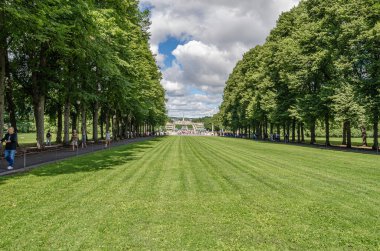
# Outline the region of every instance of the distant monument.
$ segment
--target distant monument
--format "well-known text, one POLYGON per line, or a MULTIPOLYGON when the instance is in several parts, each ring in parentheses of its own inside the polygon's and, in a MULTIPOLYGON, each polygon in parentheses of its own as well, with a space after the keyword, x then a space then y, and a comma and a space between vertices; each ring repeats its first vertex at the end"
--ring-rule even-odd
POLYGON ((167 123, 166 126, 166 130, 169 134, 174 135, 201 135, 206 133, 206 131, 203 123, 195 123, 190 120, 186 120, 184 115, 183 114, 182 120, 180 120, 173 118, 173 122, 171 123, 167 123), (180 128, 182 129, 177 129, 180 128))
POLYGON ((188 131, 189 129, 187 123, 185 123, 185 118, 183 113, 182 125, 182 129, 180 130, 184 131, 188 131))

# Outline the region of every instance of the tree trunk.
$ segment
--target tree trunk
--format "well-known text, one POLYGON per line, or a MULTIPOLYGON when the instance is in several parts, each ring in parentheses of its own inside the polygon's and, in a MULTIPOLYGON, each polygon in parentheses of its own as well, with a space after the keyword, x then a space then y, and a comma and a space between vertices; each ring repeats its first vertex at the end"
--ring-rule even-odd
POLYGON ((286 139, 289 143, 290 135, 290 124, 291 123, 287 122, 286 127, 287 135, 287 139, 286 139))
POLYGON ((365 126, 364 125, 361 127, 362 135, 362 146, 368 146, 367 139, 367 131, 365 126))
POLYGON ((372 148, 375 150, 377 150, 379 146, 378 141, 378 121, 379 117, 377 111, 376 111, 374 115, 373 126, 373 127, 374 132, 373 133, 374 143, 372 148))
POLYGON ((296 140, 296 119, 294 118, 292 122, 292 142, 295 142, 296 140))
POLYGON ((130 119, 129 123, 130 121, 129 130, 129 136, 130 138, 134 138, 134 136, 133 131, 134 133, 133 128, 133 120, 131 117, 130 119))
POLYGON ((71 115, 72 124, 71 125, 71 130, 73 131, 77 129, 77 119, 78 115, 76 110, 75 113, 74 111, 71 115))
POLYGON ((94 105, 93 118, 93 141, 96 142, 98 141, 98 128, 99 114, 98 109, 99 111, 99 104, 97 100, 94 105))
POLYGON ((121 119, 122 123, 122 135, 123 139, 127 139, 128 137, 128 117, 124 117, 121 119))
POLYGON ((315 119, 313 122, 312 120, 310 127, 311 139, 310 144, 315 144, 316 142, 316 124, 315 119))
POLYGON ((301 142, 304 143, 305 141, 305 132, 304 125, 305 124, 301 123, 301 142))
POLYGON ((70 143, 70 134, 69 130, 70 126, 70 110, 71 106, 69 98, 67 98, 67 99, 64 106, 64 143, 65 145, 69 145, 70 143))
MULTIPOLYGON (((5 61, 6 49, 5 46, 7 45, 2 42, 4 41, 0 41, 0 89, 0 135, 1 139, 3 136, 4 120, 5 106, 4 101, 5 87, 5 61)), ((0 30, 2 31, 3 30, 1 26, 0 26, 0 30)), ((0 34, 1 37, 4 34, 0 34)), ((0 22, 2 21, 4 20, 0 20, 0 22)), ((0 25, 2 25, 2 23, 0 23, 0 25)))
POLYGON ((267 140, 268 138, 268 123, 266 119, 265 122, 265 126, 264 139, 267 140))
POLYGON ((62 118, 62 108, 60 104, 58 104, 57 109, 57 135, 56 142, 58 143, 62 143, 62 121, 63 123, 62 118))
POLYGON ((83 135, 87 136, 86 120, 86 111, 85 106, 86 105, 82 104, 81 109, 81 127, 82 137, 82 141, 83 143, 84 139, 83 135))
POLYGON ((261 123, 257 122, 256 127, 256 132, 255 133, 258 140, 260 137, 260 124, 261 123))
POLYGON ((352 147, 351 138, 351 123, 352 122, 348 121, 346 123, 347 127, 346 125, 347 135, 347 148, 351 148, 352 147))
POLYGON ((6 38, 5 21, 5 12, 3 8, 5 4, 3 4, 0 15, 0 135, 1 139, 3 136, 4 120, 5 104, 4 100, 5 92, 5 87, 6 69, 5 71, 6 66, 7 44, 6 38))
POLYGON ((116 119, 116 129, 119 140, 120 139, 122 138, 121 128, 120 124, 121 122, 121 118, 120 114, 117 114, 116 119))
POLYGON ((301 143, 301 124, 302 123, 298 122, 297 129, 297 142, 300 143, 301 143))
POLYGON ((330 114, 326 113, 325 118, 325 142, 326 146, 330 146, 330 130, 329 115, 330 114))
POLYGON ((45 104, 45 96, 47 85, 46 73, 47 67, 47 56, 48 44, 44 43, 40 45, 39 62, 38 68, 32 73, 32 82, 33 88, 32 92, 33 106, 36 125, 37 133, 37 140, 40 146, 44 146, 44 126, 45 104))
POLYGON ((347 145, 347 125, 345 121, 343 124, 343 138, 342 145, 347 145))
POLYGON ((13 84, 13 80, 11 76, 9 60, 7 53, 5 55, 5 75, 7 79, 6 84, 7 82, 6 91, 6 100, 9 114, 9 118, 11 126, 15 129, 16 132, 18 132, 16 116, 16 107, 14 102, 13 93, 13 88, 14 90, 13 84))
POLYGON ((100 133, 101 139, 104 139, 104 115, 105 114, 101 113, 100 120, 100 133))
POLYGON ((110 132, 110 116, 108 111, 106 111, 105 116, 106 132, 110 132))
POLYGON ((117 116, 116 114, 111 117, 112 123, 112 132, 113 138, 114 140, 118 140, 118 135, 119 137, 118 132, 117 120, 117 116))
POLYGON ((44 112, 45 100, 45 96, 43 95, 36 95, 36 93, 33 97, 33 102, 34 114, 37 132, 37 140, 40 146, 43 146, 44 144, 44 112))

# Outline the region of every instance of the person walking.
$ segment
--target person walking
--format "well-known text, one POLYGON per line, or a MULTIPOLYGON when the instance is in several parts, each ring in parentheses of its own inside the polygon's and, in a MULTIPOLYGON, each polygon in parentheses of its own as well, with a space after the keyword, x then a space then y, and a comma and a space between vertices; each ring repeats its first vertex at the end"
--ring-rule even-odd
POLYGON ((111 140, 111 135, 109 131, 107 131, 106 134, 106 141, 105 146, 106 148, 110 146, 111 140))
POLYGON ((76 130, 74 129, 72 133, 72 147, 73 151, 75 151, 75 147, 76 147, 78 151, 78 135, 76 130))
POLYGON ((46 135, 46 144, 47 146, 51 146, 51 136, 52 138, 51 132, 49 129, 46 135))
POLYGON ((8 163, 8 170, 12 170, 13 168, 16 151, 17 145, 17 134, 14 129, 13 127, 9 127, 7 132, 1 141, 2 143, 5 142, 6 142, 5 150, 4 152, 4 156, 8 163))
POLYGON ((83 131, 82 134, 82 142, 81 146, 82 144, 82 149, 85 148, 87 148, 87 145, 86 140, 87 142, 86 137, 86 131, 83 131))

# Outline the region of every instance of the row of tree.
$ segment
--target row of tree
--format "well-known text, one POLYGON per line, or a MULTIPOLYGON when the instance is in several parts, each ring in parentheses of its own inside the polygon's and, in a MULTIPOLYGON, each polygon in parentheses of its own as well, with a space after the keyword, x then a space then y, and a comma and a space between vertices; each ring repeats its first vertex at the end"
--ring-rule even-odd
POLYGON ((98 128, 105 126, 107 131, 113 130, 115 137, 122 137, 139 132, 143 129, 153 131, 155 126, 164 124, 166 120, 165 95, 163 88, 160 84, 161 76, 154 57, 149 48, 149 36, 148 29, 150 24, 148 11, 140 12, 137 0, 115 0, 111 1, 95 0, 35 0, 27 1, 8 0, 0 2, 0 135, 3 131, 5 114, 12 126, 17 128, 17 121, 34 113, 38 142, 42 145, 44 141, 45 129, 44 122, 47 115, 57 123, 57 142, 70 143, 70 125, 76 126, 80 116, 82 131, 85 127, 87 118, 91 118, 93 126, 93 140, 98 140, 98 128))
POLYGON ((224 93, 224 98, 219 115, 224 125, 235 131, 246 131, 253 127, 259 138, 266 138, 271 133, 288 134, 291 141, 303 141, 305 127, 309 130, 312 144, 316 143, 316 125, 321 124, 325 131, 327 145, 330 145, 330 128, 333 122, 342 124, 343 143, 351 148, 351 128, 360 127, 363 132, 364 145, 367 126, 373 131, 374 149, 378 148, 378 127, 380 111, 380 2, 376 0, 304 0, 296 7, 280 16, 276 26, 271 32, 264 45, 251 49, 236 66, 229 78, 224 93))

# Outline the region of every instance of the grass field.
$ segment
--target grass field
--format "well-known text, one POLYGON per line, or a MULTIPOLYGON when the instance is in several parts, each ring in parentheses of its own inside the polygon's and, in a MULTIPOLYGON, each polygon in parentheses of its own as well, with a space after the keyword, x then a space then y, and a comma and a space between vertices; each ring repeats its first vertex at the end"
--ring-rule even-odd
POLYGON ((191 137, 167 137, 122 147, 49 165, 26 174, 0 178, 0 249, 15 250, 100 250, 128 249, 145 250, 168 249, 172 250, 273 249, 282 250, 287 249, 308 250, 323 249, 380 250, 380 156, 340 152, 298 146, 264 143, 236 139, 191 137))
MULTIPOLYGON (((333 145, 341 145, 343 140, 341 139, 343 138, 331 137, 330 140, 330 144, 333 145)), ((362 146, 362 138, 352 138, 352 146, 362 146)), ((323 137, 317 137, 316 139, 318 144, 325 144, 325 138, 323 137)), ((367 144, 370 146, 372 146, 373 142, 373 138, 371 137, 372 138, 367 138, 367 144)), ((305 138, 306 142, 310 142, 310 138, 305 138)))
MULTIPOLYGON (((36 144, 36 133, 19 133, 18 136, 20 145, 29 145, 36 144)), ((333 145, 341 145, 342 141, 342 138, 331 137, 329 142, 333 145)), ((355 146, 361 146, 362 144, 362 139, 360 138, 352 138, 352 145, 355 146)), ((317 143, 320 144, 324 144, 325 142, 325 138, 323 137, 317 137, 317 143)), ((373 143, 373 138, 369 137, 367 140, 370 147, 373 143)), ((56 138, 56 136, 54 132, 53 135, 53 142, 56 138)), ((305 138, 306 142, 310 142, 310 138, 305 138)), ((90 132, 89 136, 91 140, 92 134, 90 132)))

